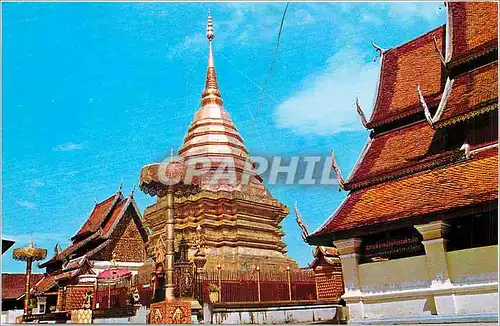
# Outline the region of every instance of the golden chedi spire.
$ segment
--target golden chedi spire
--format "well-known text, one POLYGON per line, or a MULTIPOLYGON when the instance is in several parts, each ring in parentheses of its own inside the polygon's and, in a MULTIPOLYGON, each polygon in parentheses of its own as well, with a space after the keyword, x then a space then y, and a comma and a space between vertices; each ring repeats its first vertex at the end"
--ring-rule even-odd
POLYGON ((209 11, 207 26, 206 35, 209 42, 209 47, 208 64, 206 77, 205 88, 202 94, 202 105, 213 103, 220 105, 223 103, 218 85, 215 68, 213 54, 212 46, 212 42, 215 37, 215 35, 213 27, 212 18, 209 11))
POLYGON ((248 152, 243 143, 243 140, 235 126, 228 111, 223 108, 223 103, 216 76, 212 46, 212 42, 215 37, 212 18, 209 12, 206 34, 209 43, 208 64, 205 83, 205 87, 202 93, 201 107, 197 111, 185 137, 184 143, 179 150, 179 154, 188 162, 191 158, 200 157, 209 157, 216 162, 218 158, 233 158, 237 167, 243 166, 248 156, 248 152))

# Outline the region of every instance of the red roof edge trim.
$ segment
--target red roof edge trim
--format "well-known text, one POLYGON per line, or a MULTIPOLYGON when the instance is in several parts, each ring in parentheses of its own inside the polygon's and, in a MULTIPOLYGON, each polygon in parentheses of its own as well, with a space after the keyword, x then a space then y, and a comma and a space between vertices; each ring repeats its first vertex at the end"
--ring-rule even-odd
POLYGON ((457 116, 449 119, 438 121, 435 125, 436 128, 441 128, 463 121, 473 118, 479 115, 487 113, 496 109, 498 109, 498 101, 494 99, 487 102, 482 103, 471 109, 468 113, 457 116))
POLYGON ((366 128, 369 129, 373 129, 371 126, 371 122, 373 118, 375 115, 375 108, 377 107, 377 103, 379 98, 380 89, 382 84, 382 80, 384 64, 385 53, 391 49, 381 52, 379 69, 377 79, 377 84, 375 90, 372 109, 371 112, 370 118, 369 118, 367 123, 366 124, 366 128))
POLYGON ((471 61, 477 58, 492 52, 498 48, 498 37, 487 42, 480 46, 475 48, 467 53, 463 54, 457 58, 453 58, 449 63, 449 68, 452 68, 464 63, 471 61))

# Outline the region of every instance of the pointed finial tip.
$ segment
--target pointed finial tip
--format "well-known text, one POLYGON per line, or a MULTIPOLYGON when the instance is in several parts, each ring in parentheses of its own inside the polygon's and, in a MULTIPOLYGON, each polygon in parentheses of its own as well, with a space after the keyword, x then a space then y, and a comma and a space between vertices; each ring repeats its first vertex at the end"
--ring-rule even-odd
POLYGON ((209 9, 208 15, 207 28, 206 32, 206 36, 209 41, 212 41, 215 37, 215 35, 213 27, 212 18, 209 9))

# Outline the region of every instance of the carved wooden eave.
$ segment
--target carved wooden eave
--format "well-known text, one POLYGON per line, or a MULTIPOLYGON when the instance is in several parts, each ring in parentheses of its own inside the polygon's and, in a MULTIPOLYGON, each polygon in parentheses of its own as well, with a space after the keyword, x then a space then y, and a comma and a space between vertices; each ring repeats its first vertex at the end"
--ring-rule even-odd
POLYGON ((463 152, 460 150, 453 150, 442 154, 429 160, 424 162, 420 162, 414 165, 388 172, 384 172, 379 175, 353 183, 349 182, 345 184, 345 190, 354 190, 366 187, 407 176, 416 173, 458 161, 463 157, 463 152))
POLYGON ((479 109, 478 109, 462 114, 450 119, 448 119, 438 123, 435 127, 438 128, 442 128, 463 121, 473 118, 479 115, 487 113, 494 110, 498 109, 498 104, 496 101, 492 103, 484 106, 479 109))

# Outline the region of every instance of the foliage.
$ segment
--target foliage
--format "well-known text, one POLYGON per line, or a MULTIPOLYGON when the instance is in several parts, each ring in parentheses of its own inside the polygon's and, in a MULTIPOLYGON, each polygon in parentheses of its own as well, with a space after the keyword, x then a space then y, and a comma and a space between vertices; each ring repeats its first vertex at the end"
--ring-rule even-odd
POLYGON ((215 284, 214 285, 213 283, 209 285, 209 288, 210 292, 220 292, 220 288, 215 284))

